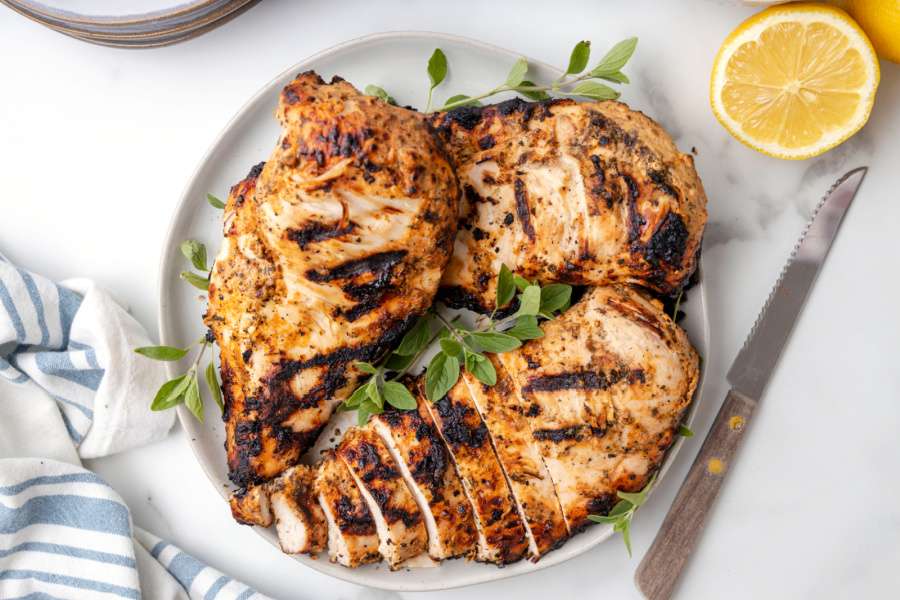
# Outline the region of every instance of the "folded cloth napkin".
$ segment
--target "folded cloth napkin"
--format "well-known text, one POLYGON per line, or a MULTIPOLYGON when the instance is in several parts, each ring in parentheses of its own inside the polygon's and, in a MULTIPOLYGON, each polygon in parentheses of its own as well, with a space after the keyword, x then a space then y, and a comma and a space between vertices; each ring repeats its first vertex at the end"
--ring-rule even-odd
POLYGON ((120 496, 97 475, 81 467, 79 457, 100 457, 163 438, 175 418, 170 412, 152 413, 147 404, 166 377, 161 365, 150 360, 135 360, 134 347, 151 345, 145 330, 105 292, 83 279, 58 284, 16 267, 0 256, 0 598, 25 600, 118 598, 239 600, 267 598, 211 568, 173 546, 132 525, 130 513, 120 496))

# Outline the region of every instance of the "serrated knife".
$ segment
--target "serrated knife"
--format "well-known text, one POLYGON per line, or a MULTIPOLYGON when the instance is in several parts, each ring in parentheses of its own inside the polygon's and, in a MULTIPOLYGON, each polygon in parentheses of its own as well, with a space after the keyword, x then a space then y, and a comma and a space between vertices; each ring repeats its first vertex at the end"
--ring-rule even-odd
POLYGON ((635 577, 637 587, 650 600, 665 600, 671 597, 679 577, 695 547, 714 501, 728 472, 732 469, 737 450, 785 345, 846 213, 867 171, 866 166, 849 171, 835 183, 816 208, 810 221, 796 245, 749 335, 727 374, 730 390, 655 539, 638 568, 635 577))

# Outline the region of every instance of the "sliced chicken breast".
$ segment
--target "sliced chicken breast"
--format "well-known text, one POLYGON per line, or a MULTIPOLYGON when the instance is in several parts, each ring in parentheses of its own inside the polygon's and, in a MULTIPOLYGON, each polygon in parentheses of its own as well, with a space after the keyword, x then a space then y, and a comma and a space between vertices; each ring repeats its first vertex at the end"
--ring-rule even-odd
POLYGON ((427 547, 427 535, 422 516, 414 498, 405 483, 387 448, 377 433, 368 427, 350 429, 339 445, 337 451, 338 457, 344 461, 361 492, 375 521, 379 539, 379 550, 392 569, 396 569, 404 561, 425 551, 427 547))
POLYGON ((269 485, 270 492, 269 496, 277 534, 282 551, 288 554, 296 554, 305 553, 314 555, 325 550, 327 538, 327 527, 323 511, 318 503, 314 489, 316 470, 305 465, 298 465, 288 469, 269 485))
MULTIPOLYGON (((478 531, 478 541, 477 560, 502 564, 515 562, 527 554, 529 545, 526 531, 496 455, 490 441, 488 430, 469 395, 465 382, 460 380, 445 397, 433 404, 426 402, 421 404, 430 414, 444 442, 448 448, 474 512, 475 523, 478 531)), ((424 382, 420 379, 420 392, 424 382)))
POLYGON ((563 543, 568 536, 568 530, 552 480, 537 447, 534 445, 530 428, 514 385, 506 371, 494 355, 488 355, 497 373, 497 383, 492 387, 481 383, 466 370, 462 376, 468 387, 472 399, 487 427, 495 450, 512 491, 528 535, 530 555, 536 559, 563 543))
MULTIPOLYGON (((476 547, 477 533, 471 507, 447 450, 426 409, 422 406, 421 410, 405 410, 387 409, 383 414, 373 417, 372 425, 390 451, 416 501, 423 516, 429 539, 428 552, 432 559, 439 560, 472 554, 476 547)), ((420 396, 419 405, 426 401, 420 396)))
POLYGON ((354 568, 369 563, 380 561, 379 542, 375 521, 357 485, 343 461, 337 458, 333 452, 328 452, 319 467, 315 484, 318 500, 328 524, 328 546, 330 559, 346 567, 354 568))
POLYGON ((649 300, 632 287, 595 287, 561 317, 543 324, 545 337, 531 341, 515 351, 498 355, 511 376, 524 408, 534 442, 543 458, 555 486, 570 532, 586 525, 588 514, 605 514, 616 504, 618 491, 640 491, 658 467, 692 398, 699 376, 698 358, 684 332, 668 317, 657 302, 649 300))
POLYGON ((232 493, 229 499, 230 506, 233 518, 241 524, 268 527, 272 525, 272 516, 269 499, 264 485, 258 485, 240 489, 232 493))

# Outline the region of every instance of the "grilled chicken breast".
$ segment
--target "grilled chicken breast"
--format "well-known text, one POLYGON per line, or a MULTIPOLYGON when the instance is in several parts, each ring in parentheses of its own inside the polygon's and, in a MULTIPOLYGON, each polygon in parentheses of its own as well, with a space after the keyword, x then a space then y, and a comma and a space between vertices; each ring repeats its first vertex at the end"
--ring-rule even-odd
POLYGON ((297 465, 285 471, 276 479, 269 484, 269 498, 281 549, 288 554, 308 553, 314 555, 325 550, 327 539, 327 529, 324 514, 318 502, 314 487, 316 469, 303 465, 297 465))
MULTIPOLYGON (((372 418, 372 424, 385 443, 417 502, 424 519, 428 536, 428 552, 431 558, 438 560, 472 554, 476 545, 477 533, 471 508, 449 454, 424 405, 428 401, 418 394, 419 410, 398 410, 387 407, 385 412, 372 418)), ((408 384, 409 389, 416 390, 416 385, 408 384)))
POLYGON ((529 543, 529 554, 536 559, 561 544, 568 537, 568 529, 550 475, 532 438, 532 433, 512 381, 495 355, 488 355, 497 373, 497 383, 492 387, 481 383, 466 370, 462 375, 476 407, 484 421, 524 523, 529 543))
POLYGON ((425 551, 428 541, 421 513, 410 491, 407 487, 388 450, 377 433, 368 427, 349 430, 338 447, 337 455, 345 463, 358 486, 375 521, 379 539, 379 551, 393 570, 404 561, 425 551))
MULTIPOLYGON (((477 561, 511 564, 526 555, 529 546, 525 529, 490 440, 488 430, 475 407, 464 381, 460 380, 445 397, 432 404, 427 402, 421 403, 430 414, 444 442, 449 449, 469 501, 473 509, 478 535, 477 561)), ((424 385, 424 381, 420 381, 420 393, 424 385)))
POLYGON ((593 288, 562 316, 543 325, 545 337, 531 341, 515 351, 498 355, 511 377, 536 444, 554 484, 570 532, 587 524, 588 514, 606 514, 617 501, 616 490, 635 492, 643 488, 659 465, 692 398, 699 377, 698 358, 683 331, 661 310, 661 306, 629 286, 593 288))
POLYGON ((456 177, 424 116, 363 95, 339 78, 326 85, 315 73, 303 73, 282 90, 277 113, 283 131, 272 156, 232 190, 224 212, 224 240, 211 274, 206 321, 221 351, 228 459, 231 480, 240 488, 269 479, 295 463, 330 418, 333 408, 350 392, 357 374, 351 366, 355 360, 372 360, 391 347, 415 318, 429 307, 452 249, 459 192, 456 177))
POLYGON ((354 568, 368 563, 381 561, 381 555, 378 549, 379 541, 375 523, 370 511, 346 465, 330 451, 319 466, 315 485, 319 501, 328 524, 328 547, 331 560, 347 567, 354 568))
POLYGON ((694 270, 706 219, 706 197, 690 156, 679 152, 668 134, 656 122, 618 102, 578 102, 563 100, 531 103, 516 99, 490 106, 462 108, 434 116, 433 121, 451 155, 465 195, 460 205, 460 227, 452 258, 442 280, 443 295, 451 304, 487 313, 493 307, 496 276, 502 263, 529 280, 590 285, 629 282, 670 294, 678 290, 694 270))

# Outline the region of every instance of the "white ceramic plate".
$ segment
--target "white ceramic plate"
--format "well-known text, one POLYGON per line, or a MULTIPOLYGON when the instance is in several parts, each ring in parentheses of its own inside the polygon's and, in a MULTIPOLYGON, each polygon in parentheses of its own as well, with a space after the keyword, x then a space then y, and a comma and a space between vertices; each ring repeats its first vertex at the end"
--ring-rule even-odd
MULTIPOLYGON (((163 344, 181 345, 201 337, 204 329, 200 319, 206 305, 196 290, 179 279, 179 273, 187 266, 177 247, 182 240, 192 238, 204 242, 214 257, 221 241, 221 212, 210 207, 205 198, 208 191, 224 199, 230 186, 244 177, 252 166, 268 157, 280 133, 273 114, 281 88, 298 72, 314 69, 327 80, 337 73, 361 89, 369 83, 381 85, 401 103, 423 107, 427 88, 425 63, 435 47, 442 47, 448 58, 451 73, 436 94, 437 102, 456 93, 470 93, 488 88, 504 80, 509 67, 520 56, 513 52, 462 38, 423 32, 376 34, 339 45, 300 62, 271 81, 242 108, 217 139, 188 184, 173 219, 162 256, 160 278, 160 337, 163 344)), ((524 561, 502 568, 459 560, 446 561, 440 567, 411 569, 391 572, 382 564, 351 570, 332 564, 324 558, 297 557, 298 562, 322 572, 358 584, 393 590, 418 591, 451 588, 510 577, 559 564, 589 549, 612 535, 611 527, 597 525, 576 536, 537 563, 524 561)), ((181 424, 189 434, 193 451, 215 487, 225 498, 230 490, 224 451, 224 427, 213 400, 205 398, 205 424, 198 423, 183 407, 178 408, 181 424)), ((683 307, 688 316, 683 324, 701 356, 708 356, 708 327, 703 281, 689 292, 683 307)), ((560 73, 551 66, 530 60, 535 79, 550 81, 560 73)), ((273 544, 272 552, 279 552, 274 530, 255 529, 273 544)), ((660 478, 683 443, 680 438, 669 452, 660 478)), ((171 377, 183 372, 185 365, 170 365, 171 377)), ((701 397, 702 375, 691 413, 701 397)))

